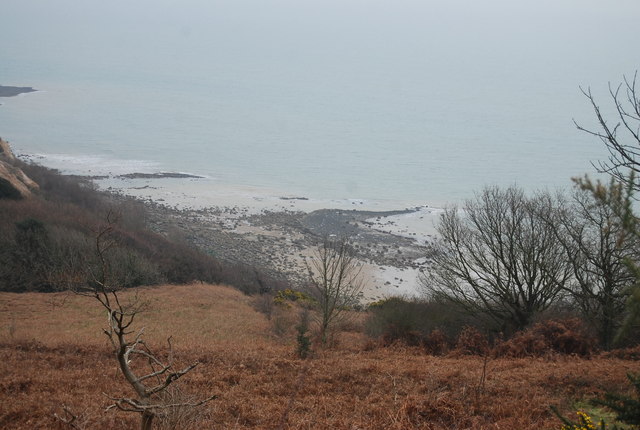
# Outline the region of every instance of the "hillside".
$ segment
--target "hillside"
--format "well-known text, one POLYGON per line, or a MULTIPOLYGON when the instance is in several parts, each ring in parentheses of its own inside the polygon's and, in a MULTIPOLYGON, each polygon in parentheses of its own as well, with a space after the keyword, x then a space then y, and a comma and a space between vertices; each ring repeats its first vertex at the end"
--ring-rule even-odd
MULTIPOLYGON (((172 335, 179 366, 198 360, 201 364, 181 382, 181 398, 199 398, 216 393, 219 397, 191 414, 173 428, 166 420, 161 428, 197 429, 202 428, 314 429, 318 428, 357 429, 553 429, 561 426, 548 407, 557 404, 564 412, 572 411, 573 403, 612 390, 627 391, 625 373, 638 370, 637 362, 600 356, 589 359, 551 354, 543 358, 489 359, 483 376, 483 357, 430 356, 421 349, 398 346, 384 349, 358 333, 357 323, 341 334, 337 346, 320 352, 307 361, 296 358, 292 326, 298 311, 281 308, 269 320, 252 307, 252 299, 231 288, 202 284, 135 289, 149 306, 136 322, 136 330, 145 326, 145 336, 153 348, 166 353, 166 338, 172 335)), ((133 428, 138 418, 115 410, 103 411, 110 401, 103 395, 132 395, 117 369, 113 354, 101 330, 105 323, 104 312, 93 299, 61 293, 0 293, 0 427, 8 429, 64 428, 53 416, 65 405, 79 417, 77 423, 88 429, 133 428)))
POLYGON ((99 191, 89 179, 62 175, 58 172, 35 164, 24 162, 13 155, 7 142, 0 139, 0 260, 0 291, 24 292, 29 291, 59 291, 87 283, 95 276, 98 260, 95 251, 96 239, 100 232, 108 229, 112 230, 109 239, 115 241, 108 258, 114 279, 120 286, 129 287, 167 283, 187 283, 195 280, 232 285, 248 293, 274 288, 283 282, 242 261, 215 258, 189 243, 176 221, 168 220, 165 235, 154 232, 149 224, 149 207, 134 199, 99 191))
MULTIPOLYGON (((353 229, 373 214, 364 212, 318 211, 308 215, 264 213, 249 227, 265 229, 247 238, 211 227, 204 213, 176 211, 97 190, 89 179, 65 176, 48 169, 16 159, 3 141, 1 161, 7 172, 0 197, 0 351, 0 429, 67 428, 55 415, 75 414, 74 429, 134 428, 140 417, 109 409, 109 398, 135 395, 124 380, 105 334, 105 310, 92 298, 67 292, 100 284, 99 273, 106 268, 123 304, 139 297, 144 305, 129 336, 145 327, 144 337, 163 362, 170 359, 167 339, 171 338, 177 369, 197 361, 201 364, 176 384, 160 402, 191 403, 214 394, 217 398, 199 409, 180 407, 154 421, 157 429, 243 428, 432 429, 558 429, 560 424, 549 408, 555 404, 567 415, 579 407, 590 409, 588 400, 608 392, 628 392, 627 372, 637 372, 637 361, 615 357, 638 358, 638 351, 598 354, 593 335, 574 312, 559 305, 521 332, 503 334, 477 316, 468 316, 450 303, 393 298, 377 301, 365 311, 348 310, 353 320, 339 325, 329 346, 322 347, 313 339, 311 359, 301 360, 297 353, 296 328, 301 320, 301 307, 313 308, 301 292, 289 290, 279 271, 292 265, 279 252, 290 245, 298 252, 306 232, 315 239, 317 226, 353 229), (101 234, 108 233, 109 253, 95 254, 101 234), (285 240, 292 231, 296 240, 285 240), (490 341, 496 346, 487 353, 490 341)), ((409 258, 390 245, 397 262, 409 258)), ((314 323, 310 333, 317 337, 314 323)))

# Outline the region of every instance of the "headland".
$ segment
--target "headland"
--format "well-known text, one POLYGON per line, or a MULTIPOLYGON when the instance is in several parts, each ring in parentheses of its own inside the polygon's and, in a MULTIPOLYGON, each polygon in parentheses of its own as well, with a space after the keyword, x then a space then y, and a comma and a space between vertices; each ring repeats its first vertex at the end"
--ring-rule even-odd
POLYGON ((31 87, 24 87, 4 86, 0 85, 0 97, 13 97, 25 93, 36 92, 37 90, 31 87))

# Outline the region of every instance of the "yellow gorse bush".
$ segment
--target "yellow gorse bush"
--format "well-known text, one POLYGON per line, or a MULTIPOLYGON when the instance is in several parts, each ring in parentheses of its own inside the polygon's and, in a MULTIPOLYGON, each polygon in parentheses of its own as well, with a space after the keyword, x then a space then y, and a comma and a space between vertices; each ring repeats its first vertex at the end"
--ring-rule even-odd
POLYGON ((606 425, 601 420, 599 428, 594 424, 592 418, 586 413, 582 411, 575 412, 578 416, 578 422, 570 425, 566 425, 562 426, 560 430, 589 430, 606 429, 606 425))
POLYGON ((291 302, 314 303, 315 301, 312 297, 302 292, 296 290, 290 289, 286 289, 278 291, 274 298, 274 303, 280 305, 284 306, 288 306, 290 301, 291 302))

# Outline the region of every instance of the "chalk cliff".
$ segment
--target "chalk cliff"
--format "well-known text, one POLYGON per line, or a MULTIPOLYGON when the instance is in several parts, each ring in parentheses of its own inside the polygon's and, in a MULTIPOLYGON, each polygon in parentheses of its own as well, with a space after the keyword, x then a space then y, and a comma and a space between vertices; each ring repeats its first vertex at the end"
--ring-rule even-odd
POLYGON ((0 178, 9 183, 19 193, 22 198, 27 198, 31 197, 33 192, 39 188, 37 183, 30 179, 20 168, 16 166, 16 159, 8 143, 0 138, 0 178))

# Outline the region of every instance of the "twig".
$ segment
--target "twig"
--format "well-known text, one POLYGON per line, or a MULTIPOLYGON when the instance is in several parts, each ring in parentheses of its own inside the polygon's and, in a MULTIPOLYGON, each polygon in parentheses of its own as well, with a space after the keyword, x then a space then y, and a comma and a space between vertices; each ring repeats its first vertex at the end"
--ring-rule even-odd
POLYGON ((65 424, 74 429, 81 430, 85 428, 77 423, 78 417, 72 412, 68 406, 64 405, 63 404, 62 408, 65 415, 64 417, 54 413, 54 417, 61 422, 65 424))

